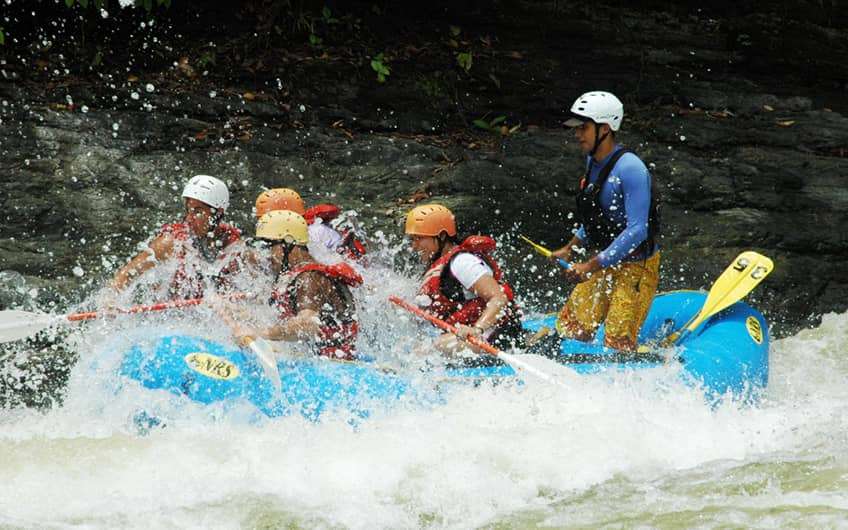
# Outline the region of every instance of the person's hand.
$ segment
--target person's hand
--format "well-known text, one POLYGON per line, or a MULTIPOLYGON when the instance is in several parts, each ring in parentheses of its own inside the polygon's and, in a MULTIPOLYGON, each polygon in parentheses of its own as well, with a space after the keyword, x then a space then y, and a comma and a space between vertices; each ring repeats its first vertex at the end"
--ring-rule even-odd
POLYGON ((562 259, 567 262, 571 262, 573 251, 573 247, 569 245, 558 250, 552 252, 548 259, 554 262, 558 262, 559 259, 562 259))
POLYGON ((260 334, 256 329, 238 324, 231 324, 232 332, 238 345, 245 348, 250 346, 250 345, 260 334))
POLYGON ((581 263, 573 263, 570 269, 564 269, 563 273, 567 280, 574 283, 581 283, 588 280, 592 274, 598 271, 601 268, 596 257, 587 262, 581 263))
POLYGON ((469 326, 460 324, 456 326, 456 336, 461 339, 465 339, 470 336, 480 338, 482 333, 480 329, 474 326, 469 326))
POLYGON ((456 336, 450 333, 445 333, 434 341, 433 345, 436 349, 444 354, 451 354, 461 349, 462 349, 462 343, 456 336))
POLYGON ((105 287, 97 297, 95 301, 98 317, 104 319, 112 320, 124 312, 118 305, 118 293, 111 288, 105 287))

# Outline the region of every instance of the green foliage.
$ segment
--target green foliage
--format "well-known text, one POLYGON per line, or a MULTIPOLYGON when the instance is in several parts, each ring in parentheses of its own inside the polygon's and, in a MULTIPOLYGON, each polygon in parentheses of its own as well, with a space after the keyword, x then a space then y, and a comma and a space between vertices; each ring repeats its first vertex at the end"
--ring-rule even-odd
POLYGON ((498 125, 506 121, 506 115, 502 115, 496 117, 490 121, 486 121, 485 116, 482 118, 473 120, 473 125, 483 130, 491 132, 495 132, 498 125))
POLYGON ((472 66, 473 60, 473 56, 471 51, 466 52, 460 52, 456 54, 456 60, 458 65, 467 73, 469 72, 472 66))
POLYGON ((0 45, 4 45, 5 43, 5 35, 2 27, 0 27, 0 45))
POLYGON ((379 83, 383 83, 386 81, 386 77, 390 75, 391 72, 389 67, 385 64, 386 60, 385 61, 384 52, 372 57, 370 64, 372 69, 376 72, 377 76, 377 80, 379 83))
POLYGON ((204 68, 211 64, 211 65, 215 65, 217 56, 215 50, 212 48, 206 48, 196 61, 196 66, 200 68, 204 68))
POLYGON ((511 127, 506 122, 506 115, 500 115, 488 121, 486 119, 487 116, 472 121, 473 125, 478 128, 491 133, 499 134, 503 136, 509 136, 522 128, 520 123, 511 127))
POLYGON ((331 9, 325 5, 322 9, 322 18, 324 23, 328 25, 335 24, 339 23, 339 19, 332 17, 331 9))
POLYGON ((439 74, 439 71, 430 76, 422 75, 417 79, 416 83, 418 90, 426 96, 430 100, 437 100, 443 97, 448 93, 448 89, 439 74))
MULTIPOLYGON (((302 14, 300 18, 300 25, 309 32, 308 37, 309 44, 315 47, 320 47, 323 43, 324 39, 318 33, 329 34, 332 26, 339 24, 341 20, 333 16, 332 12, 329 7, 325 5, 322 9, 320 18, 306 14, 302 14), (323 25, 323 31, 319 32, 319 28, 323 25)), ((342 17, 347 21, 349 25, 354 25, 357 23, 351 20, 351 16, 342 17)))

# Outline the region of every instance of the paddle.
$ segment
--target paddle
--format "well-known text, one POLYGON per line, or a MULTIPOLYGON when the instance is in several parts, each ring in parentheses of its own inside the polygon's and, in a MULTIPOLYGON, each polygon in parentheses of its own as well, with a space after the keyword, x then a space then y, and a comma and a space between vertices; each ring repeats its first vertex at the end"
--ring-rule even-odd
MULTIPOLYGON (((525 236, 524 235, 520 235, 521 238, 528 243, 540 254, 549 259, 552 256, 553 252, 545 247, 534 242, 525 236)), ((561 258, 557 257, 557 263, 561 266, 566 269, 570 269, 572 264, 561 258)))
POLYGON ((281 390, 281 383, 280 376, 272 343, 260 337, 246 337, 241 343, 250 348, 257 358, 266 376, 271 382, 278 394, 281 390))
POLYGON ((752 251, 746 251, 737 256, 731 264, 719 277, 713 285, 700 312, 695 316, 681 329, 668 336, 661 344, 665 347, 680 343, 706 320, 743 298, 755 288, 773 269, 773 263, 771 259, 752 251))
MULTIPOLYGON (((95 312, 87 312, 62 315, 54 315, 16 310, 0 311, 0 343, 24 339, 52 326, 69 324, 73 322, 91 320, 104 316, 95 312)), ((195 306, 203 302, 202 298, 197 299, 181 300, 159 303, 151 305, 142 305, 116 310, 121 314, 132 314, 195 306)))
MULTIPOLYGON (((567 388, 563 381, 555 379, 555 376, 564 377, 571 376, 573 372, 551 360, 536 354, 523 354, 519 356, 506 353, 494 347, 485 341, 474 336, 467 336, 464 340, 468 343, 479 348, 488 354, 496 356, 504 361, 518 371, 529 373, 545 381, 562 387, 567 388)), ((457 331, 456 327, 395 296, 390 296, 389 301, 426 320, 443 330, 456 335, 457 331)))

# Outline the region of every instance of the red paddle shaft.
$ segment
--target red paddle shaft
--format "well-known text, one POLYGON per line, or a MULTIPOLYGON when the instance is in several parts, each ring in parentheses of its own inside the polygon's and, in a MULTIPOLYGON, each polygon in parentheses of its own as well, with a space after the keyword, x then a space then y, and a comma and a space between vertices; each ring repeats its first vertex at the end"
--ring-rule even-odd
MULTIPOLYGON (((456 327, 403 300, 396 296, 390 296, 389 301, 426 320, 445 331, 455 334, 457 333, 456 327)), ((497 356, 502 352, 483 340, 469 334, 464 340, 470 344, 479 348, 489 354, 497 356)))

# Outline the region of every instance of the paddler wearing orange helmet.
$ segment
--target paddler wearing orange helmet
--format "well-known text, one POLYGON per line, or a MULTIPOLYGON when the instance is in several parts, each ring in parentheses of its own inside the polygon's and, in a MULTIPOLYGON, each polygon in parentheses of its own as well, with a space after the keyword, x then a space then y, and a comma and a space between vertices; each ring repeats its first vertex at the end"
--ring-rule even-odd
MULTIPOLYGON (((519 312, 512 289, 503 277, 501 269, 491 255, 496 246, 495 240, 487 236, 473 235, 459 242, 454 214, 440 203, 417 206, 406 216, 405 233, 411 240, 411 246, 427 269, 423 276, 416 300, 423 309, 457 327, 459 337, 464 338, 470 335, 483 339, 500 348, 520 347, 523 341, 519 312)), ((441 352, 452 353, 469 347, 451 334, 445 334, 436 341, 435 345, 441 352)))
POLYGON ((365 254, 366 250, 364 245, 350 229, 340 232, 331 226, 329 222, 341 215, 341 210, 338 206, 331 204, 321 204, 308 208, 299 194, 294 190, 287 188, 272 188, 261 193, 257 198, 255 208, 257 218, 261 218, 265 213, 276 210, 287 210, 292 211, 304 217, 308 224, 309 239, 312 243, 337 252, 351 259, 359 259, 365 254))

